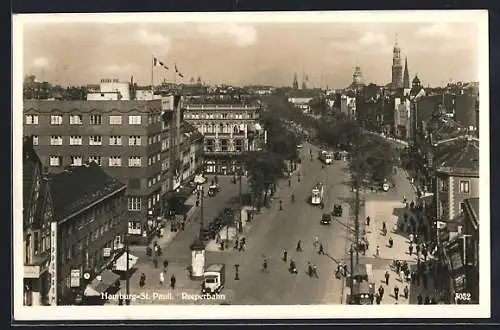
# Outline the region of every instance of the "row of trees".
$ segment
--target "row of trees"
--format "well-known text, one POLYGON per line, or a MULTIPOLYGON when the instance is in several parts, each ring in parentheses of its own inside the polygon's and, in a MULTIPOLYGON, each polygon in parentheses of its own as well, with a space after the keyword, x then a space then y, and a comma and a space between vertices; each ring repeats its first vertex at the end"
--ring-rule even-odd
POLYGON ((268 111, 263 113, 262 122, 268 133, 268 139, 267 143, 262 150, 250 152, 245 155, 245 162, 248 173, 250 186, 252 191, 254 204, 259 208, 263 205, 267 205, 269 198, 274 193, 276 182, 286 174, 290 169, 294 167, 299 158, 297 147, 298 141, 296 136, 285 128, 282 122, 276 112, 268 111))

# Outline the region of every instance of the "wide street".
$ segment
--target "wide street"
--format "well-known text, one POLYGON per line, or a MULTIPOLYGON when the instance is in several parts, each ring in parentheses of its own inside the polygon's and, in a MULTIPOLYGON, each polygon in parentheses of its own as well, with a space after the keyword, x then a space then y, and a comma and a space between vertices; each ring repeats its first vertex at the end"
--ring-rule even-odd
MULTIPOLYGON (((354 217, 351 210, 354 194, 346 183, 346 162, 341 160, 323 168, 317 159, 318 149, 306 143, 301 152, 302 163, 297 173, 293 174, 289 188, 287 178, 281 181, 269 209, 263 208, 246 227, 243 235, 247 238, 247 249, 241 253, 230 248, 224 251, 209 249, 206 253, 206 265, 213 263, 226 263, 226 283, 222 293, 225 299, 199 302, 182 299, 182 293, 199 294, 201 281, 189 279, 187 269, 191 262, 190 246, 200 230, 199 212, 195 213, 194 220, 167 245, 163 247, 164 255, 160 260, 158 268, 154 268, 152 261, 139 251, 133 251, 140 258, 131 281, 131 293, 149 292, 148 299, 138 299, 132 304, 222 304, 344 304, 348 290, 343 279, 336 279, 334 275, 339 260, 349 265, 348 251, 354 236, 352 232, 354 217), (309 205, 311 189, 315 182, 325 183, 325 210, 309 205), (342 218, 333 218, 332 225, 320 225, 320 219, 323 212, 331 211, 333 203, 340 203, 344 211, 342 218), (288 272, 289 263, 282 260, 282 249, 288 250, 288 256, 296 262, 299 273, 295 275, 288 272), (306 273, 308 261, 317 266, 320 278, 311 278, 306 273), (325 255, 319 255, 313 246, 313 238, 318 235, 325 249, 325 255), (164 258, 169 262, 163 285, 158 284, 164 258), (177 278, 177 284, 174 291, 167 287, 172 273, 177 278), (147 278, 145 288, 139 288, 139 275, 144 272, 147 278), (268 272, 261 272, 264 256, 269 260, 268 272), (234 264, 239 264, 239 280, 235 280, 234 264), (153 294, 159 294, 174 298, 154 299, 153 294), (295 251, 298 240, 302 241, 302 252, 295 251), (309 149, 313 149, 313 162, 309 155, 309 149), (283 202, 283 210, 279 210, 279 199, 283 202), (292 191, 295 195, 295 203, 291 203, 292 191), (298 172, 301 179, 298 183, 298 172)), ((377 228, 386 217, 394 212, 403 195, 413 199, 411 186, 402 172, 398 171, 394 178, 396 186, 388 192, 360 191, 360 198, 365 201, 366 210, 374 219, 367 230, 370 248, 366 256, 360 256, 360 263, 373 263, 376 280, 380 282, 393 259, 404 259, 406 249, 405 238, 394 237, 397 246, 390 251, 383 245, 377 228), (375 245, 382 245, 380 258, 374 257, 375 245)), ((222 190, 216 197, 204 199, 204 218, 206 224, 231 203, 237 203, 238 185, 230 183, 230 177, 219 177, 222 190)), ((361 229, 364 228, 365 211, 362 207, 360 218, 361 229)), ((246 183, 244 179, 242 191, 246 191, 246 183)), ((386 224, 391 228, 392 219, 386 224)), ((385 297, 382 303, 389 303, 385 297)))

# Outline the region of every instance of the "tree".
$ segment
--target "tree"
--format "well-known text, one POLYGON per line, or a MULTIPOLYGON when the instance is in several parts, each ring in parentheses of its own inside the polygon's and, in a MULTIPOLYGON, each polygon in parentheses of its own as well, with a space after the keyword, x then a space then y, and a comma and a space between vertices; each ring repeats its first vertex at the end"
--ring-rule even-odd
POLYGON ((268 193, 270 189, 278 180, 282 175, 284 167, 283 159, 277 155, 268 151, 255 151, 245 154, 245 162, 248 173, 248 178, 254 199, 254 201, 259 208, 263 197, 263 203, 267 203, 268 193))

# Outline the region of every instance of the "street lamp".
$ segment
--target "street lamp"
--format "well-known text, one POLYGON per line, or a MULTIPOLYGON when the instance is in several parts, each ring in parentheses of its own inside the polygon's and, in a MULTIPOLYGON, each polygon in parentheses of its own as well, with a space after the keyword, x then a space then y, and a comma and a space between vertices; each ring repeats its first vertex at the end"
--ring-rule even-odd
POLYGON ((200 197, 200 228, 199 237, 203 242, 204 236, 203 238, 204 222, 204 211, 203 207, 204 193, 204 188, 202 185, 198 185, 198 193, 200 197))

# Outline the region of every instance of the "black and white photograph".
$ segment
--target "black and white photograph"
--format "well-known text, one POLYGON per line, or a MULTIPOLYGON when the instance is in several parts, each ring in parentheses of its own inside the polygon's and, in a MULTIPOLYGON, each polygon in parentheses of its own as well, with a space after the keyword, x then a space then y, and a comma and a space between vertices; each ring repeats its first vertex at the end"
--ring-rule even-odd
POLYGON ((488 11, 447 11, 272 12, 13 15, 13 248, 14 318, 20 320, 116 320, 324 318, 415 318, 488 317, 490 312, 490 255, 488 11), (361 309, 353 305, 374 305, 361 309))

